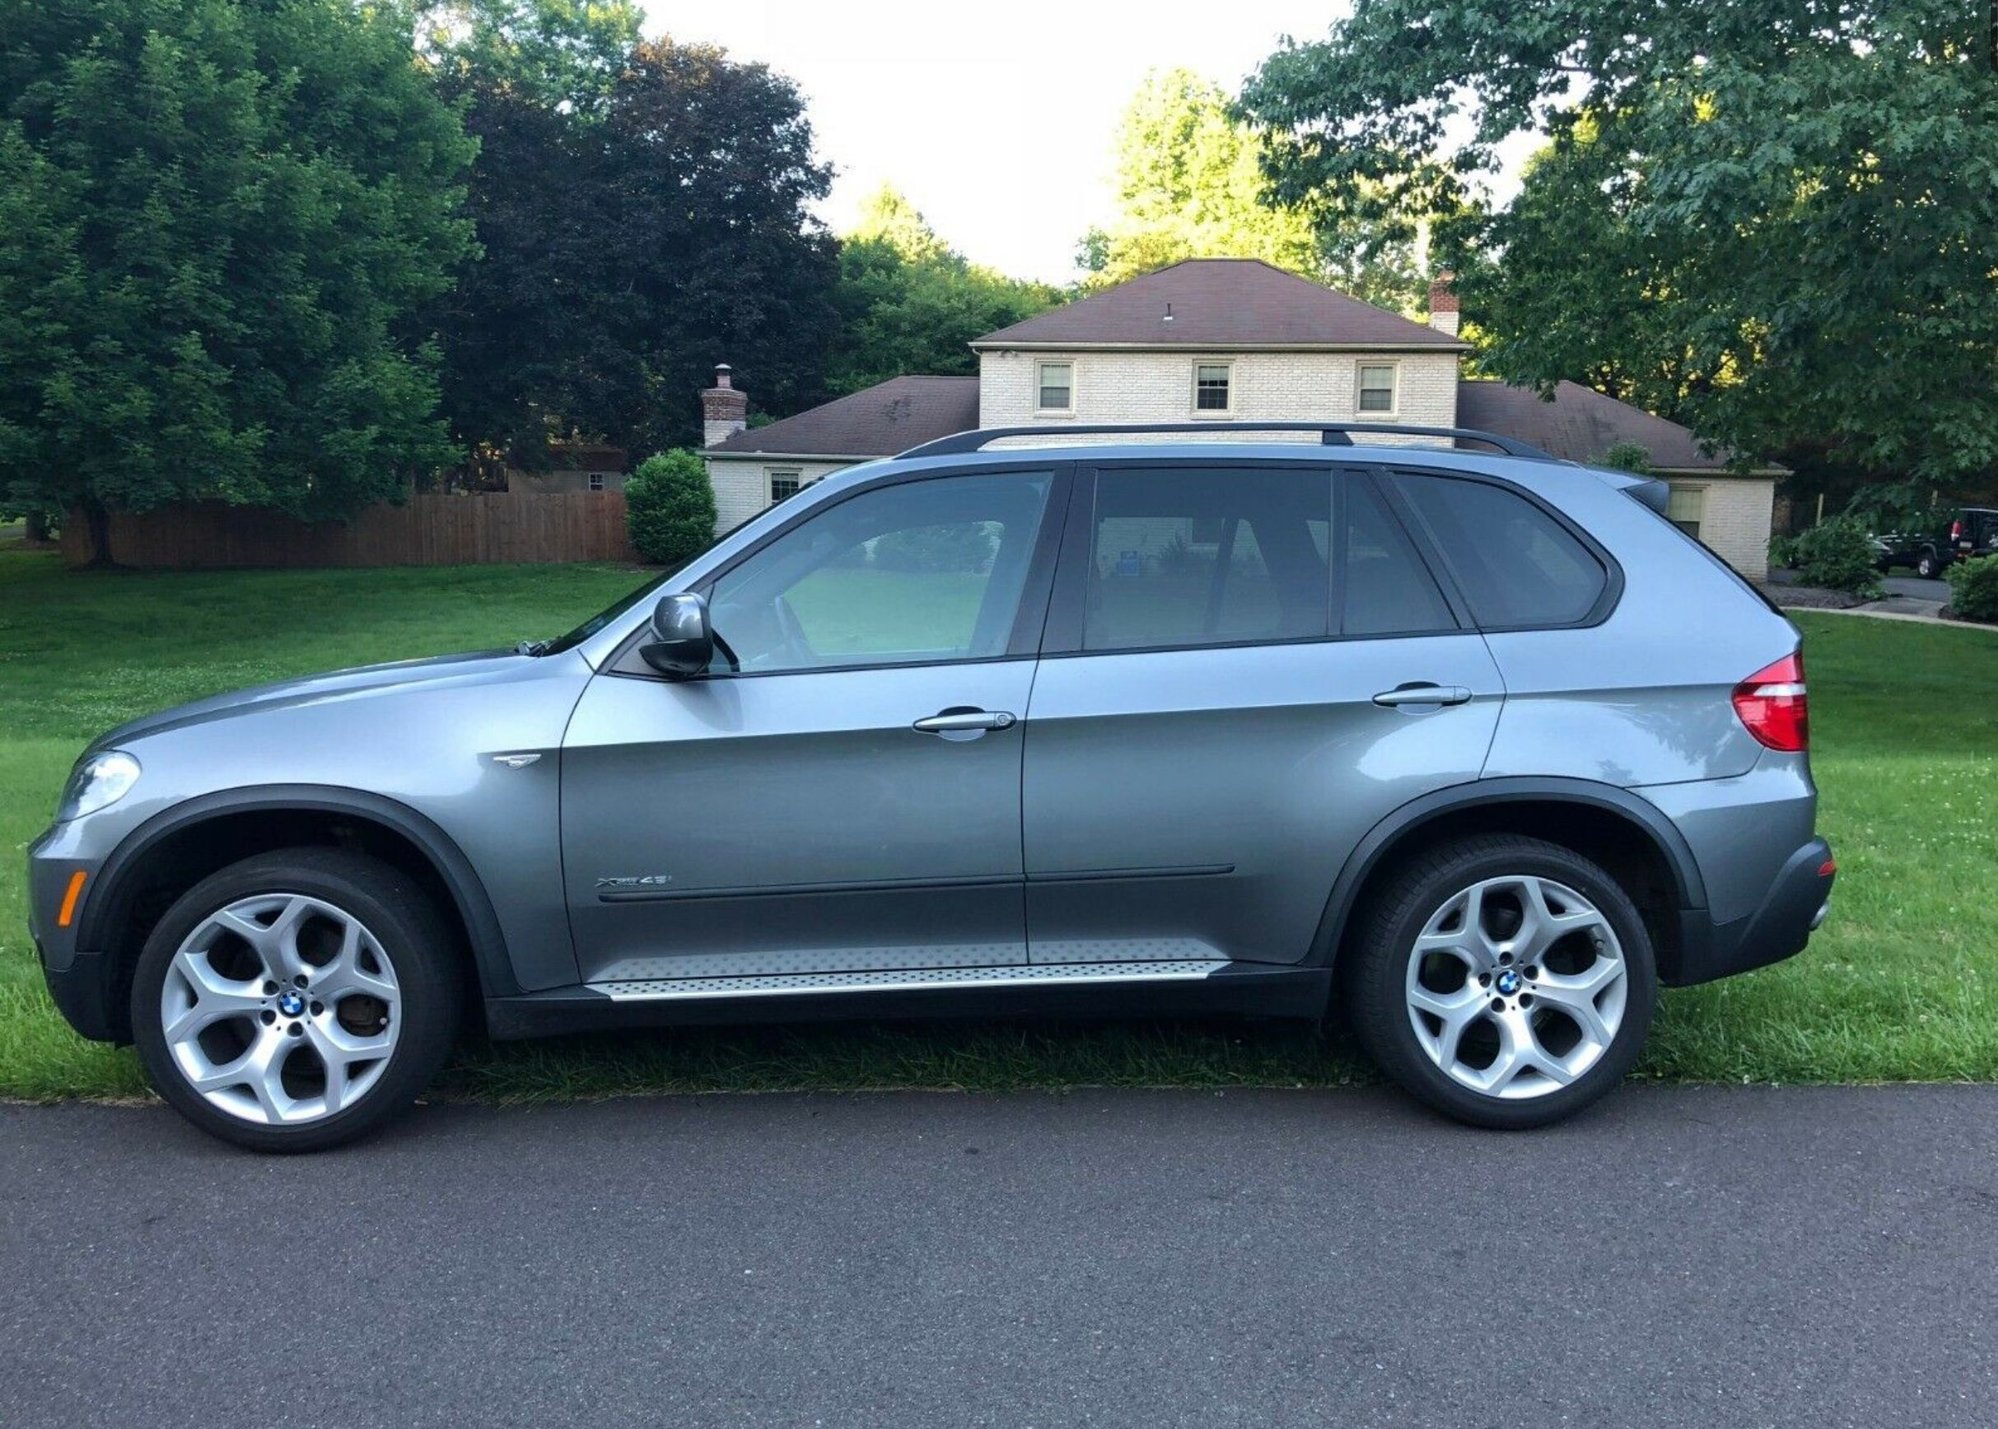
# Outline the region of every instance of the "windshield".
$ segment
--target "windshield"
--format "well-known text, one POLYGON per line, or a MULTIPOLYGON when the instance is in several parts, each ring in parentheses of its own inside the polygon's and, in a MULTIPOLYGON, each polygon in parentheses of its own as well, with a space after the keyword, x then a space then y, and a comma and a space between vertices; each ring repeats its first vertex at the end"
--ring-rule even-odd
POLYGON ((563 653, 586 641, 623 615, 643 602, 694 562, 757 518, 753 516, 721 533, 698 552, 649 580, 565 634, 552 640, 537 642, 523 642, 517 648, 520 653, 540 656, 563 653))

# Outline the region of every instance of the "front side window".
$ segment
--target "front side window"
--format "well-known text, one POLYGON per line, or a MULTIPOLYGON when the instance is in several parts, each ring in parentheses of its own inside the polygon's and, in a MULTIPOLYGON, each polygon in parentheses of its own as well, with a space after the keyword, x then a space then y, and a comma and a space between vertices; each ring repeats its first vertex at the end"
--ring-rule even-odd
POLYGON ((1232 369, 1229 364, 1203 364, 1194 365, 1194 408, 1197 413, 1225 413, 1231 410, 1232 369))
POLYGON ((1393 364, 1362 364, 1358 370, 1358 412, 1379 415, 1393 415, 1397 406, 1396 382, 1397 368, 1393 364))
POLYGON ((798 493, 801 488, 800 472, 795 471, 771 471, 769 479, 770 501, 773 505, 781 502, 798 493))
POLYGON ((1704 503, 1704 488, 1699 486, 1670 485, 1666 517, 1684 532, 1696 539, 1700 537, 1704 503))
POLYGON ((1052 479, 1047 472, 935 478, 865 491, 808 518, 717 579, 710 596, 712 627, 747 673, 797 671, 831 667, 989 658, 1006 654, 1052 479))
POLYGON ((1104 471, 1098 476, 1082 645, 1089 650, 1124 650, 1323 637, 1328 632, 1330 480, 1324 469, 1135 468, 1104 471))
POLYGON ((1488 629, 1569 625, 1587 618, 1605 591, 1609 574, 1588 548, 1546 511, 1519 494, 1489 483, 1399 472, 1391 478, 1410 503, 1464 595, 1478 623, 1488 629))
POLYGON ((1042 362, 1037 365, 1037 388, 1036 409, 1040 412, 1074 412, 1074 377, 1073 364, 1066 362, 1042 362))

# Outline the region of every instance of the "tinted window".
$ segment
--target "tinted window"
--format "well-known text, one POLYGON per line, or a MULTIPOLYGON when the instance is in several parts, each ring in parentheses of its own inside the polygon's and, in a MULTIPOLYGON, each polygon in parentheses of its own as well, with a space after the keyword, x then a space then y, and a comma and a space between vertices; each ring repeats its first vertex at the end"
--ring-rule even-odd
POLYGON ((1330 479, 1324 470, 1154 468, 1105 471, 1098 476, 1083 641, 1084 649, 1125 649, 1319 637, 1327 633, 1330 479))
POLYGON ((860 664, 992 657, 1006 653, 1051 480, 1045 472, 950 478, 906 483, 866 492, 830 507, 787 532, 717 580, 711 596, 712 626, 746 671, 783 671, 860 664))
POLYGON ((1398 523, 1366 482, 1347 481, 1344 524, 1342 632, 1349 635, 1444 632, 1458 628, 1448 606, 1398 523))
POLYGON ((1585 619, 1603 593, 1608 575, 1594 556, 1547 512, 1518 494, 1487 483, 1401 473, 1392 479, 1412 504, 1482 627, 1563 625, 1585 619))

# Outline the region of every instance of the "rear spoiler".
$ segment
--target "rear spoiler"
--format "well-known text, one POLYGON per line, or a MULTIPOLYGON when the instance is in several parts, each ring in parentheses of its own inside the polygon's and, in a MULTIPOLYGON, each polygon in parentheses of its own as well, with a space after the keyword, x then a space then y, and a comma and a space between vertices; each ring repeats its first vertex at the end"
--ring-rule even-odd
POLYGON ((1605 470, 1598 468, 1597 472, 1605 481, 1629 495, 1662 516, 1668 514, 1670 489, 1664 480, 1625 472, 1605 470))

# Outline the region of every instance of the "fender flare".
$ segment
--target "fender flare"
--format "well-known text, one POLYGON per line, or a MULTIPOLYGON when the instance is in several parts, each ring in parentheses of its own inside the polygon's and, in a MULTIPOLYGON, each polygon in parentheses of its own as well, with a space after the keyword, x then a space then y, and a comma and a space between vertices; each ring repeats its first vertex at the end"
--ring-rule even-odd
POLYGON ((1337 875, 1321 919, 1312 962, 1331 965, 1360 891, 1388 849, 1404 835, 1437 818, 1467 809, 1512 803, 1571 803, 1620 815, 1644 832, 1663 856, 1674 880, 1678 906, 1683 911, 1705 910, 1708 899, 1699 866, 1683 834, 1659 809, 1628 789, 1587 780, 1557 777, 1524 776, 1483 779, 1434 791, 1407 802, 1380 819, 1357 844, 1337 875))
POLYGON ((243 813, 301 811, 350 815, 385 827, 409 841, 427 859, 447 889, 469 941, 484 995, 511 995, 521 991, 509 958, 503 932, 486 890, 473 865, 449 835, 424 814, 386 796, 339 786, 307 785, 263 785, 222 790, 183 801, 146 820, 120 842, 101 866, 78 929, 78 948, 104 950, 107 919, 120 907, 121 884, 162 840, 203 821, 243 813))

